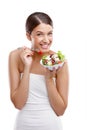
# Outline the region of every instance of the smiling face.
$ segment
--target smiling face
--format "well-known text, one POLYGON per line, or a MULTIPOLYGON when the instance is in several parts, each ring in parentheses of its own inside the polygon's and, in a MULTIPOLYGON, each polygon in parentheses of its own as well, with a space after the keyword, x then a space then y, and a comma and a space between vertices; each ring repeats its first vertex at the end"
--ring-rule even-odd
POLYGON ((48 52, 52 43, 53 39, 53 29, 51 25, 42 23, 40 24, 36 27, 33 29, 32 33, 27 35, 28 39, 31 40, 32 46, 32 48, 37 49, 38 49, 42 52, 48 52))

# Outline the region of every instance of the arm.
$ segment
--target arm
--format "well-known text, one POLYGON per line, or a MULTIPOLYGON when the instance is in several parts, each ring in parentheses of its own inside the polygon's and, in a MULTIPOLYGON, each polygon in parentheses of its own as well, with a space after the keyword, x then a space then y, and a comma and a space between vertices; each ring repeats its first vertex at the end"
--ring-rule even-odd
POLYGON ((68 81, 69 83, 68 79, 69 80, 68 76, 69 78, 68 73, 68 67, 66 62, 61 69, 60 67, 60 70, 57 70, 56 75, 57 73, 56 84, 51 76, 51 78, 46 78, 46 81, 48 93, 50 103, 52 107, 57 115, 63 115, 63 114, 66 109, 68 102, 68 81))
MULTIPOLYGON (((26 102, 28 94, 29 84, 29 77, 30 65, 28 65, 32 63, 30 63, 31 61, 31 59, 27 59, 29 60, 29 64, 27 61, 24 65, 23 74, 22 79, 19 71, 19 62, 21 58, 19 57, 21 56, 19 56, 17 51, 13 51, 15 52, 11 52, 9 56, 9 71, 10 87, 10 91, 11 99, 13 103, 16 108, 21 109, 23 107, 26 102)), ((26 61, 26 60, 25 58, 27 54, 25 54, 25 57, 24 55, 21 51, 21 55, 22 59, 24 57, 24 61, 26 61)), ((22 65, 22 62, 21 63, 22 65)))

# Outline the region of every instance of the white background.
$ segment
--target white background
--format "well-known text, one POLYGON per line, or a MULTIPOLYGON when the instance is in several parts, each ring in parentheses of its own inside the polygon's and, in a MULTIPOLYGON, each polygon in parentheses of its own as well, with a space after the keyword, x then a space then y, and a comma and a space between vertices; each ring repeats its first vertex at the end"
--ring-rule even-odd
POLYGON ((65 54, 68 61, 69 71, 70 76, 69 95, 69 101, 67 109, 65 113, 61 118, 63 124, 64 130, 86 130, 87 128, 86 124, 87 118, 87 104, 86 97, 87 99, 86 90, 87 85, 86 80, 87 71, 86 66, 86 61, 87 61, 86 57, 87 51, 86 53, 87 35, 87 7, 86 0, 60 0, 56 1, 52 0, 30 0, 1 0, 0 3, 0 57, 0 130, 13 130, 13 128, 15 121, 16 115, 18 111, 14 107, 10 100, 9 86, 8 67, 8 56, 10 51, 17 48, 18 47, 26 45, 29 46, 30 44, 27 39, 25 35, 25 21, 28 15, 35 11, 41 11, 45 12, 49 14, 53 20, 54 24, 54 40, 52 48, 56 51, 61 50, 65 54))

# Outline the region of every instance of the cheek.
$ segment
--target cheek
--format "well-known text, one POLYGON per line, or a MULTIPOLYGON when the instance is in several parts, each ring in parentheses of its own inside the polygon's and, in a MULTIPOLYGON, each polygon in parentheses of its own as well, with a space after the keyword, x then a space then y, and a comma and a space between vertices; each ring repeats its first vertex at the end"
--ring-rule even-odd
POLYGON ((35 38, 34 41, 37 45, 38 44, 42 41, 42 38, 35 38))
POLYGON ((49 38, 50 41, 52 42, 53 41, 53 37, 49 38))
POLYGON ((35 39, 33 37, 31 40, 32 45, 36 44, 35 43, 35 39))
POLYGON ((35 40, 33 39, 31 41, 33 44, 35 40))
POLYGON ((49 38, 51 38, 51 40, 53 40, 53 36, 49 38))
POLYGON ((51 42, 53 40, 53 36, 49 36, 48 38, 51 42))
POLYGON ((31 41, 32 45, 37 45, 40 41, 40 39, 34 38, 33 37, 31 41))

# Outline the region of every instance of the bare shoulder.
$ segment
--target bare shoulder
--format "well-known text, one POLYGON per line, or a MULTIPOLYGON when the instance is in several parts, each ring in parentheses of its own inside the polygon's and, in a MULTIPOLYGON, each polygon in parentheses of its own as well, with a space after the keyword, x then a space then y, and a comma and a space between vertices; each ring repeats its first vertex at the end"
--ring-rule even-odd
POLYGON ((19 54, 21 50, 22 49, 14 49, 16 50, 12 50, 9 54, 9 57, 17 57, 19 54))
POLYGON ((9 54, 9 64, 18 68, 20 68, 20 65, 22 65, 22 60, 21 62, 20 54, 22 49, 20 48, 21 49, 16 49, 11 51, 9 54))
POLYGON ((18 48, 13 50, 9 53, 9 60, 14 61, 16 60, 17 62, 19 60, 20 62, 20 55, 22 48, 18 48))

